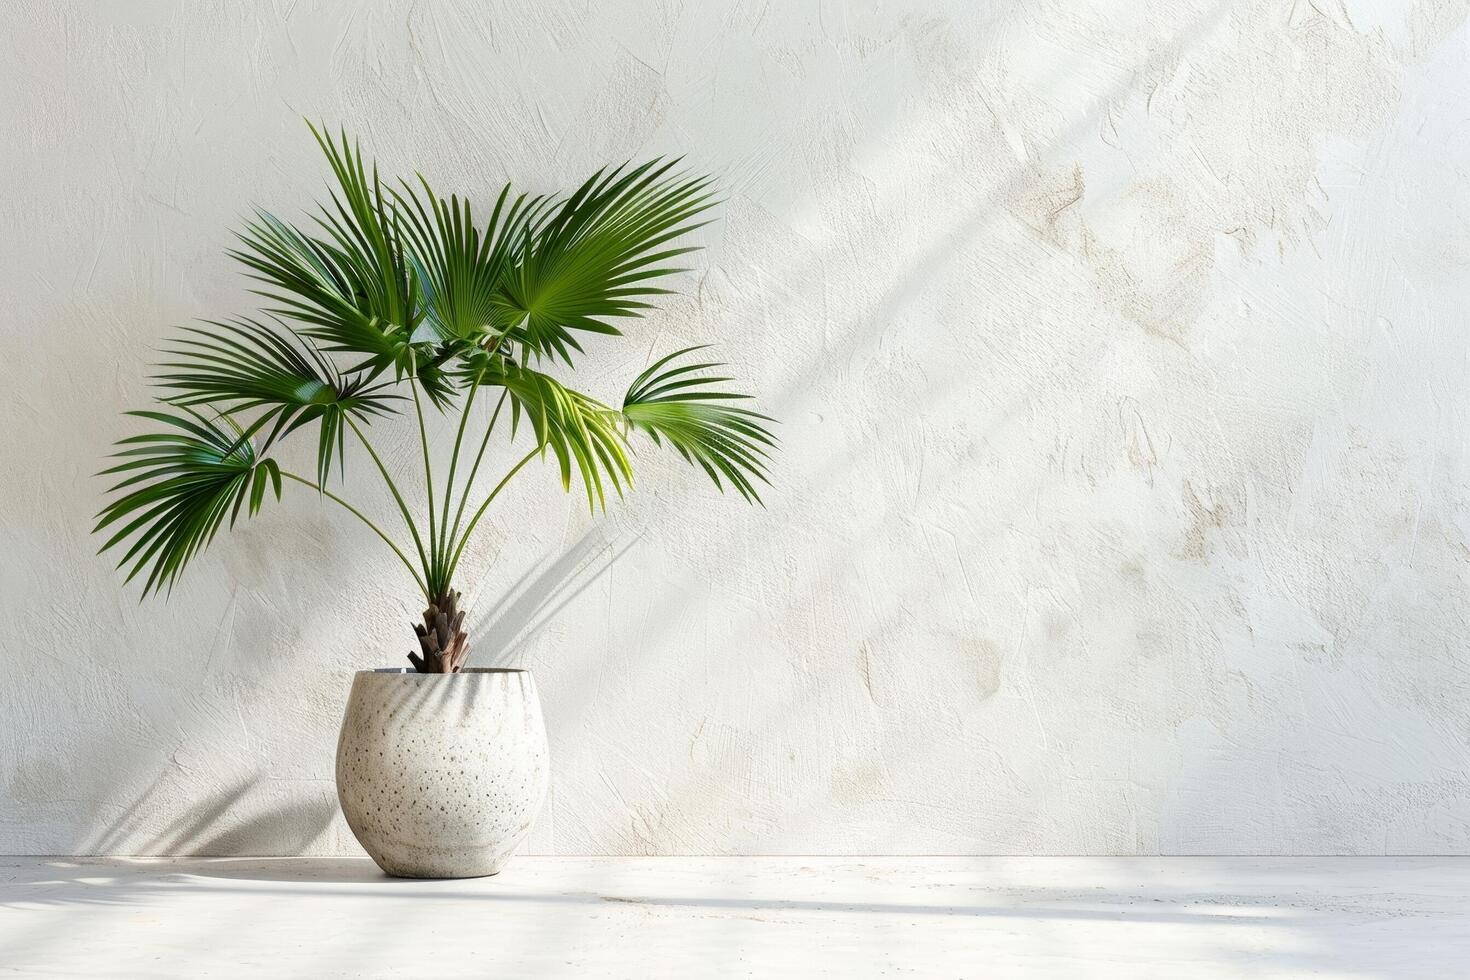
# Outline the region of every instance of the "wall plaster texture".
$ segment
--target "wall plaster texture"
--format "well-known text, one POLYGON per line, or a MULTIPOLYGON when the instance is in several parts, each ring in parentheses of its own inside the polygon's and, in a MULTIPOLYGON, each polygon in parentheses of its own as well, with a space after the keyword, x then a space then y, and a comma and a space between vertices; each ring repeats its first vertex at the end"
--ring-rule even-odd
MULTIPOLYGON (((99 460, 146 397, 146 365, 171 325, 253 308, 239 272, 222 253, 249 204, 299 216, 324 186, 325 171, 300 117, 348 125, 391 173, 417 169, 484 202, 505 177, 535 191, 569 187, 606 161, 675 153, 719 174, 729 199, 680 295, 621 339, 594 345, 587 385, 610 398, 659 351, 711 340, 783 425, 767 509, 749 510, 674 460, 646 453, 634 496, 595 519, 543 468, 510 491, 461 584, 475 607, 477 660, 535 670, 551 736, 553 789, 527 850, 545 853, 1402 853, 1470 850, 1470 384, 1470 67, 1465 2, 757 2, 102 2, 11 0, 0 8, 0 359, 0 555, 0 853, 357 853, 335 809, 332 752, 352 670, 402 663, 416 604, 401 571, 371 535, 300 491, 217 543, 168 601, 137 602, 85 532, 100 500, 99 460)), ((389 515, 353 456, 354 495, 389 515)), ((403 427, 387 454, 410 467, 414 445, 403 427)))

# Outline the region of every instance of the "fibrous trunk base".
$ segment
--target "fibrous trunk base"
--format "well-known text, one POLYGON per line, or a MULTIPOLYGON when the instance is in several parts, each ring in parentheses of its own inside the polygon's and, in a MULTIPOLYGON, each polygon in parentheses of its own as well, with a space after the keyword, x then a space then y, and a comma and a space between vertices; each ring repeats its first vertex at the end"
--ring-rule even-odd
POLYGON ((464 612, 458 609, 459 592, 450 591, 435 598, 424 612, 422 624, 412 624, 420 643, 421 653, 409 652, 408 658, 418 672, 435 673, 450 673, 459 671, 468 654, 467 634, 462 628, 464 612))

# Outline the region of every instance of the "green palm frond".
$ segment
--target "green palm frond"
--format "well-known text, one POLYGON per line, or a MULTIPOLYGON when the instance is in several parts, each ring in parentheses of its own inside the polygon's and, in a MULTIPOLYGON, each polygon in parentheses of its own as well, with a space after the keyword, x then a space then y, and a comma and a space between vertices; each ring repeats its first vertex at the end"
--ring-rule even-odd
POLYGON ((278 305, 270 311, 301 323, 303 333, 322 342, 329 351, 353 354, 363 359, 359 366, 375 375, 405 360, 409 333, 374 309, 362 280, 360 263, 343 250, 309 236, 265 211, 258 211, 256 221, 247 222, 245 230, 237 235, 244 247, 227 252, 251 270, 250 277, 271 287, 257 292, 278 305))
POLYGON ((630 169, 622 167, 595 174, 533 230, 525 230, 519 263, 505 278, 501 300, 512 337, 531 353, 571 363, 570 350, 582 351, 572 331, 617 335, 621 332, 607 320, 638 316, 650 305, 642 300, 668 291, 649 284, 657 277, 684 270, 665 264, 694 247, 665 249, 660 247, 702 224, 692 220, 714 204, 711 179, 671 173, 678 161, 652 161, 630 169))
POLYGON ((421 316, 417 282, 408 262, 400 219, 390 196, 386 197, 375 164, 369 179, 361 152, 342 132, 340 147, 330 134, 311 126, 312 132, 332 166, 341 194, 331 192, 332 209, 324 207, 317 220, 335 243, 340 257, 351 266, 354 284, 365 293, 363 306, 380 320, 412 336, 421 316))
POLYGON ((762 423, 774 421, 765 415, 724 403, 750 397, 708 387, 733 380, 726 377, 695 376, 696 372, 724 366, 718 363, 694 363, 664 369, 671 362, 703 347, 689 347, 669 355, 656 362, 635 380, 624 398, 623 415, 630 426, 647 434, 659 446, 666 440, 688 462, 700 465, 718 487, 723 490, 722 476, 748 501, 761 501, 752 479, 770 484, 765 468, 776 439, 762 423))
POLYGON ((471 361, 470 371, 478 371, 479 383, 504 387, 511 402, 512 439, 523 415, 530 423, 539 448, 544 452, 548 449, 556 456, 564 489, 570 489, 573 467, 581 478, 591 508, 605 507, 604 479, 620 497, 625 485, 631 485, 632 474, 619 412, 602 403, 569 388, 547 375, 521 366, 500 357, 478 357, 471 361))
POLYGON ((101 548, 99 554, 134 538, 117 567, 129 566, 127 582, 149 568, 143 595, 172 587, 188 562, 211 541, 228 514, 231 527, 246 504, 251 517, 260 509, 268 485, 280 499, 282 474, 273 460, 259 457, 252 443, 235 424, 225 429, 187 408, 184 416, 141 410, 130 414, 168 425, 170 429, 121 439, 113 456, 124 460, 98 475, 128 474, 108 491, 123 494, 100 510, 94 533, 122 523, 101 548))
POLYGON ((512 198, 510 183, 503 186, 483 231, 475 225, 470 201, 453 196, 446 200, 437 196, 423 176, 419 177, 422 194, 404 181, 402 192, 394 192, 405 218, 406 239, 411 249, 410 257, 423 293, 425 316, 443 341, 460 341, 475 346, 495 345, 508 327, 505 305, 499 299, 501 282, 512 265, 524 235, 547 206, 546 198, 523 195, 512 198))
POLYGON ((340 461, 344 450, 344 419, 353 418, 363 421, 392 412, 392 403, 401 398, 371 386, 365 373, 341 374, 326 357, 283 326, 278 329, 245 317, 230 322, 204 321, 210 329, 187 328, 165 352, 177 359, 159 365, 164 370, 153 378, 168 393, 163 400, 178 407, 208 405, 235 416, 258 409, 265 409, 246 431, 252 434, 270 426, 262 449, 267 450, 280 438, 311 422, 320 421, 317 460, 318 483, 325 486, 334 458, 340 461))
POLYGON ((407 250, 403 222, 392 193, 386 196, 375 166, 369 176, 361 151, 343 134, 340 142, 311 125, 313 133, 331 165, 338 186, 316 219, 326 237, 311 236, 263 210, 237 236, 243 247, 228 253, 249 268, 251 277, 268 287, 257 292, 278 305, 271 312, 300 322, 303 334, 323 343, 325 351, 358 355, 360 360, 351 367, 375 377, 391 366, 398 377, 413 373, 414 362, 429 357, 438 338, 433 330, 419 329, 424 313, 419 279, 407 250))
POLYGON ((439 196, 422 175, 413 183, 382 179, 354 140, 310 127, 332 170, 331 191, 312 224, 293 225, 263 210, 246 222, 229 254, 243 264, 266 308, 263 317, 200 321, 173 338, 154 377, 163 407, 132 414, 155 423, 154 431, 122 439, 104 474, 115 480, 94 529, 146 595, 169 589, 226 522, 258 511, 269 489, 279 498, 283 479, 301 483, 369 526, 405 565, 432 608, 451 594, 456 569, 479 523, 510 480, 539 457, 554 455, 564 489, 580 478, 593 511, 632 484, 630 434, 636 429, 756 503, 775 441, 765 416, 742 407, 712 363, 695 363, 691 347, 661 359, 636 379, 617 410, 532 367, 548 361, 570 367, 587 334, 617 335, 619 319, 640 316, 665 289, 657 285, 692 248, 675 240, 699 226, 714 203, 712 178, 679 173, 677 159, 603 169, 567 197, 518 194, 504 184, 477 216, 465 195, 439 196), (334 467, 341 475, 348 434, 368 456, 402 521, 403 547, 366 512, 327 486, 334 467), (396 413, 399 400, 411 403, 417 429, 423 497, 405 492, 367 430, 374 419, 396 413), (268 456, 281 439, 316 424, 317 479, 286 471, 268 456), (508 414, 512 440, 526 421, 536 440, 491 486, 479 478, 508 414), (438 466, 424 401, 457 418, 447 470, 438 466))
POLYGON ((453 340, 446 343, 421 345, 414 348, 410 372, 430 402, 442 412, 448 409, 456 392, 454 380, 454 368, 459 357, 471 348, 464 341, 453 340))

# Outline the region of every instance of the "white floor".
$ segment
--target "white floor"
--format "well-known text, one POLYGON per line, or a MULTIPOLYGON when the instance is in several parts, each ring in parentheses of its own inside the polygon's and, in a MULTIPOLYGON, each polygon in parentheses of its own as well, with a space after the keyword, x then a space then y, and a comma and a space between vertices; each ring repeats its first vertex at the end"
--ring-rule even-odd
POLYGON ((520 858, 494 879, 409 882, 382 877, 366 859, 80 859, 0 858, 0 976, 187 977, 727 976, 1114 977, 1454 977, 1470 975, 1470 858, 520 858))

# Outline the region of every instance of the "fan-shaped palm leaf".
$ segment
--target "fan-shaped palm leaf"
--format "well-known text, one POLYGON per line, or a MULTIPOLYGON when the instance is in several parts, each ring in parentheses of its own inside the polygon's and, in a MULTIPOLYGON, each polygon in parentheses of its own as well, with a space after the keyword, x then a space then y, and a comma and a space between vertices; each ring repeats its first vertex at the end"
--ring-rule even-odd
POLYGON ((638 316, 650 306, 641 299, 668 292, 649 284, 653 279, 681 270, 664 263, 695 248, 659 249, 668 242, 700 225, 691 220, 714 204, 710 178, 671 174, 676 162, 652 161, 631 169, 619 168, 594 175, 533 230, 526 229, 518 265, 506 276, 500 300, 512 338, 539 356, 555 356, 570 364, 569 349, 581 350, 572 330, 615 335, 621 332, 606 321, 614 318, 638 316))
POLYGON ((232 527, 246 502, 251 516, 259 510, 268 485, 281 497, 281 474, 274 460, 259 458, 254 446, 237 425, 224 430, 201 415, 186 409, 186 416, 149 411, 128 413, 168 425, 169 430, 124 438, 113 457, 124 459, 101 474, 129 474, 109 489, 111 493, 127 491, 100 511, 94 534, 126 520, 98 551, 103 552, 136 536, 117 567, 130 566, 127 581, 150 568, 143 590, 145 595, 173 585, 187 563, 210 542, 228 514, 232 527))
POLYGON ((422 194, 405 182, 401 193, 394 192, 405 219, 406 238, 411 250, 411 259, 423 293, 426 318, 444 342, 460 341, 475 346, 495 346, 508 326, 505 307, 498 299, 502 280, 510 268, 525 234, 546 207, 545 197, 511 196, 511 184, 503 185, 483 233, 475 224, 470 202, 452 195, 447 201, 437 196, 423 176, 419 177, 422 194))
MULTIPOLYGON (((392 365, 399 376, 414 373, 414 363, 434 358, 435 331, 418 329, 424 314, 419 282, 406 249, 401 217, 391 194, 385 196, 375 165, 370 178, 361 152, 343 134, 340 143, 314 126, 310 127, 332 168, 338 185, 316 219, 327 237, 316 238, 263 211, 237 236, 244 247, 228 253, 251 269, 251 276, 271 287, 258 292, 281 306, 270 311, 301 322, 303 334, 323 342, 327 351, 357 354, 363 359, 351 369, 367 371, 372 378, 392 365)), ((446 394, 431 384, 425 389, 438 405, 446 394)))
POLYGON ((658 445, 666 439, 685 460, 701 466, 716 485, 723 490, 722 475, 746 500, 761 501, 751 478, 770 483, 764 468, 775 439, 763 424, 774 420, 753 411, 721 403, 750 396, 708 388, 732 380, 726 377, 699 377, 694 373, 723 365, 716 363, 693 363, 665 369, 669 363, 702 347, 692 347, 670 354, 651 366, 633 382, 624 399, 623 414, 630 426, 644 432, 658 445))
POLYGON ((605 404, 565 386, 548 375, 521 366, 501 356, 478 351, 468 356, 460 374, 469 383, 500 386, 507 391, 511 404, 512 438, 523 415, 530 421, 538 446, 543 452, 548 448, 556 456, 564 488, 569 489, 574 465, 583 482, 591 508, 605 507, 604 477, 621 497, 624 485, 631 485, 632 475, 619 413, 605 404))
POLYGON ((238 236, 245 250, 229 250, 229 254, 252 270, 251 277, 272 287, 257 292, 279 305, 272 311, 300 322, 306 334, 323 342, 328 350, 360 355, 364 359, 360 366, 374 374, 404 361, 410 334, 384 317, 383 312, 373 308, 359 265, 349 253, 307 235, 269 213, 260 211, 238 236))
POLYGON ((361 151, 342 133, 340 146, 330 135, 313 127, 312 131, 333 169, 341 195, 331 192, 332 208, 323 207, 317 220, 335 243, 339 260, 349 265, 354 283, 363 293, 363 307, 379 320, 412 336, 421 316, 417 282, 408 263, 400 220, 390 196, 386 198, 375 164, 369 180, 361 151))
POLYGON ((345 418, 364 420, 391 412, 391 403, 399 398, 369 384, 365 373, 343 374, 324 356, 283 327, 276 329, 257 321, 241 318, 231 322, 204 321, 210 329, 187 328, 166 352, 179 359, 161 364, 164 372, 153 376, 160 386, 175 393, 164 400, 179 407, 208 405, 233 416, 263 408, 264 412, 246 428, 249 435, 269 427, 262 449, 266 452, 279 438, 311 422, 320 420, 317 461, 318 482, 325 487, 334 459, 342 459, 345 418))

